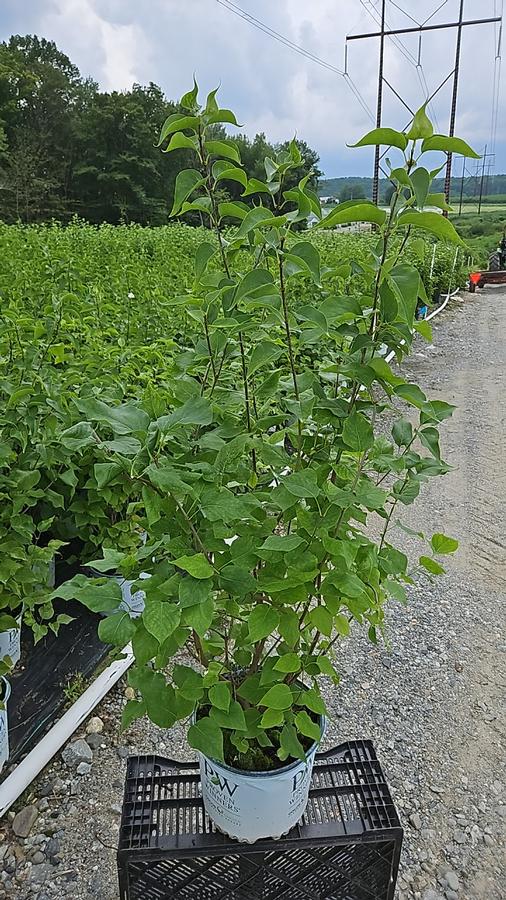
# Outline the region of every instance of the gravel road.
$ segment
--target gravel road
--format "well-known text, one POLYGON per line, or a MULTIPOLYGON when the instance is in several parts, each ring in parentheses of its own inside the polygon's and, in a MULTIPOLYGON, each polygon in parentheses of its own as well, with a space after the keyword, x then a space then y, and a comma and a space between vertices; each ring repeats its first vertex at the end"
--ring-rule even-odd
MULTIPOLYGON (((347 739, 367 737, 373 739, 406 830, 397 895, 398 900, 499 900, 506 897, 506 870, 503 838, 506 826, 504 720, 506 546, 506 471, 502 451, 506 436, 506 289, 487 287, 484 292, 456 301, 434 322, 433 345, 420 345, 403 370, 419 382, 430 396, 447 399, 458 407, 454 417, 443 425, 442 453, 455 469, 428 486, 415 509, 407 509, 406 523, 431 533, 437 529, 460 539, 460 552, 447 562, 448 575, 434 583, 420 581, 411 592, 408 607, 392 606, 389 611, 389 647, 373 648, 358 631, 343 645, 340 666, 343 676, 340 689, 325 688, 333 716, 326 739, 328 747, 347 739)), ((95 712, 101 719, 90 726, 104 731, 87 736, 93 756, 81 748, 81 776, 76 771, 79 747, 60 755, 33 785, 0 826, 0 898, 51 900, 62 898, 117 900, 115 854, 126 757, 131 752, 155 752, 181 758, 187 753, 182 728, 163 733, 146 722, 136 723, 126 735, 119 736, 116 725, 125 697, 125 683, 120 683, 95 712)), ((419 550, 412 538, 404 538, 407 550, 419 550)))

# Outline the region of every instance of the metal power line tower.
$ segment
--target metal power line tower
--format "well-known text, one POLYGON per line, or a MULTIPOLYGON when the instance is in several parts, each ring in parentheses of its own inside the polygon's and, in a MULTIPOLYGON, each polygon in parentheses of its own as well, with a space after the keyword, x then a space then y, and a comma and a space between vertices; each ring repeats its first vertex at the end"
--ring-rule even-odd
MULTIPOLYGON (((420 41, 423 34, 430 31, 438 31, 444 29, 457 29, 454 68, 427 100, 427 104, 437 94, 448 80, 453 76, 452 98, 450 112, 449 135, 453 137, 456 117, 461 49, 462 31, 464 27, 501 22, 501 16, 486 18, 464 20, 464 0, 460 0, 459 15, 458 20, 439 24, 426 24, 432 16, 423 23, 410 27, 395 29, 387 29, 385 20, 386 10, 386 0, 382 0, 380 30, 378 31, 346 36, 346 41, 379 38, 379 56, 376 122, 376 127, 381 127, 383 94, 383 85, 386 84, 407 107, 399 94, 392 87, 384 76, 385 38, 389 37, 393 38, 400 35, 418 34, 420 41)), ((375 152, 372 198, 374 203, 378 203, 380 162, 384 153, 380 155, 380 149, 377 145, 375 152)), ((447 201, 449 201, 451 185, 452 153, 448 153, 446 167, 444 193, 447 201)))

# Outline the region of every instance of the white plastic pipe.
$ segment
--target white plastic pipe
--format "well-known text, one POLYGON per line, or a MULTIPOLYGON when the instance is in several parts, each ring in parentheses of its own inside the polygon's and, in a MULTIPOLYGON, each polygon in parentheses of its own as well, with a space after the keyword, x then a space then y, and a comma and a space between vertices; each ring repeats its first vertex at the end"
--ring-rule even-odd
POLYGON ((76 701, 69 710, 65 713, 5 780, 0 787, 0 818, 8 811, 11 806, 89 715, 100 701, 131 665, 134 658, 130 644, 123 649, 124 657, 110 664, 93 682, 76 701))

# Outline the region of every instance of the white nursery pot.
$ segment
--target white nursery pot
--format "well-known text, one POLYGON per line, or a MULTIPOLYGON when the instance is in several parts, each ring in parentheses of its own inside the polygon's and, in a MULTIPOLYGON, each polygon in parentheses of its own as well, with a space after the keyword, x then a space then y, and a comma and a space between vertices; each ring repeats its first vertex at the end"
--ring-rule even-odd
POLYGON ((21 653, 21 643, 20 638, 21 634, 22 612, 15 618, 19 626, 0 633, 0 661, 6 656, 10 657, 14 666, 19 661, 21 653))
MULTIPOLYGON (((316 741, 307 753, 306 763, 298 760, 275 770, 258 772, 252 772, 236 769, 199 753, 200 770, 203 800, 206 811, 219 830, 241 842, 252 843, 262 838, 279 838, 295 826, 302 816, 307 804, 313 765, 318 746, 316 741)), ((322 717, 321 724, 322 737, 325 729, 325 721, 322 717)))
POLYGON ((0 680, 3 690, 2 703, 3 707, 0 711, 0 773, 9 756, 8 723, 7 703, 11 692, 11 688, 9 683, 3 676, 0 680))

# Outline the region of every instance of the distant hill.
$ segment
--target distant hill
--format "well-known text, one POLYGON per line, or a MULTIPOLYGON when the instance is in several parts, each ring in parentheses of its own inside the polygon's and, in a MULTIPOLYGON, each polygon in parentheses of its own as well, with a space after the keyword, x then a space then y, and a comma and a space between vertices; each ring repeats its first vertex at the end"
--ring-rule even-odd
MULTIPOLYGON (((342 189, 351 189, 356 186, 362 189, 366 197, 371 199, 373 178, 369 177, 357 176, 340 177, 320 179, 318 186, 318 194, 322 197, 334 197, 338 200, 342 189)), ((499 174, 485 178, 484 193, 493 203, 494 195, 506 195, 506 174, 499 174)), ((463 198, 471 200, 479 195, 480 183, 480 177, 469 177, 465 179, 464 186, 463 198)), ((451 186, 451 194, 454 201, 460 195, 461 179, 453 176, 451 186)), ((436 193, 444 190, 444 178, 435 179, 433 189, 436 193)), ((379 189, 381 199, 389 183, 386 178, 381 178, 379 189)))

